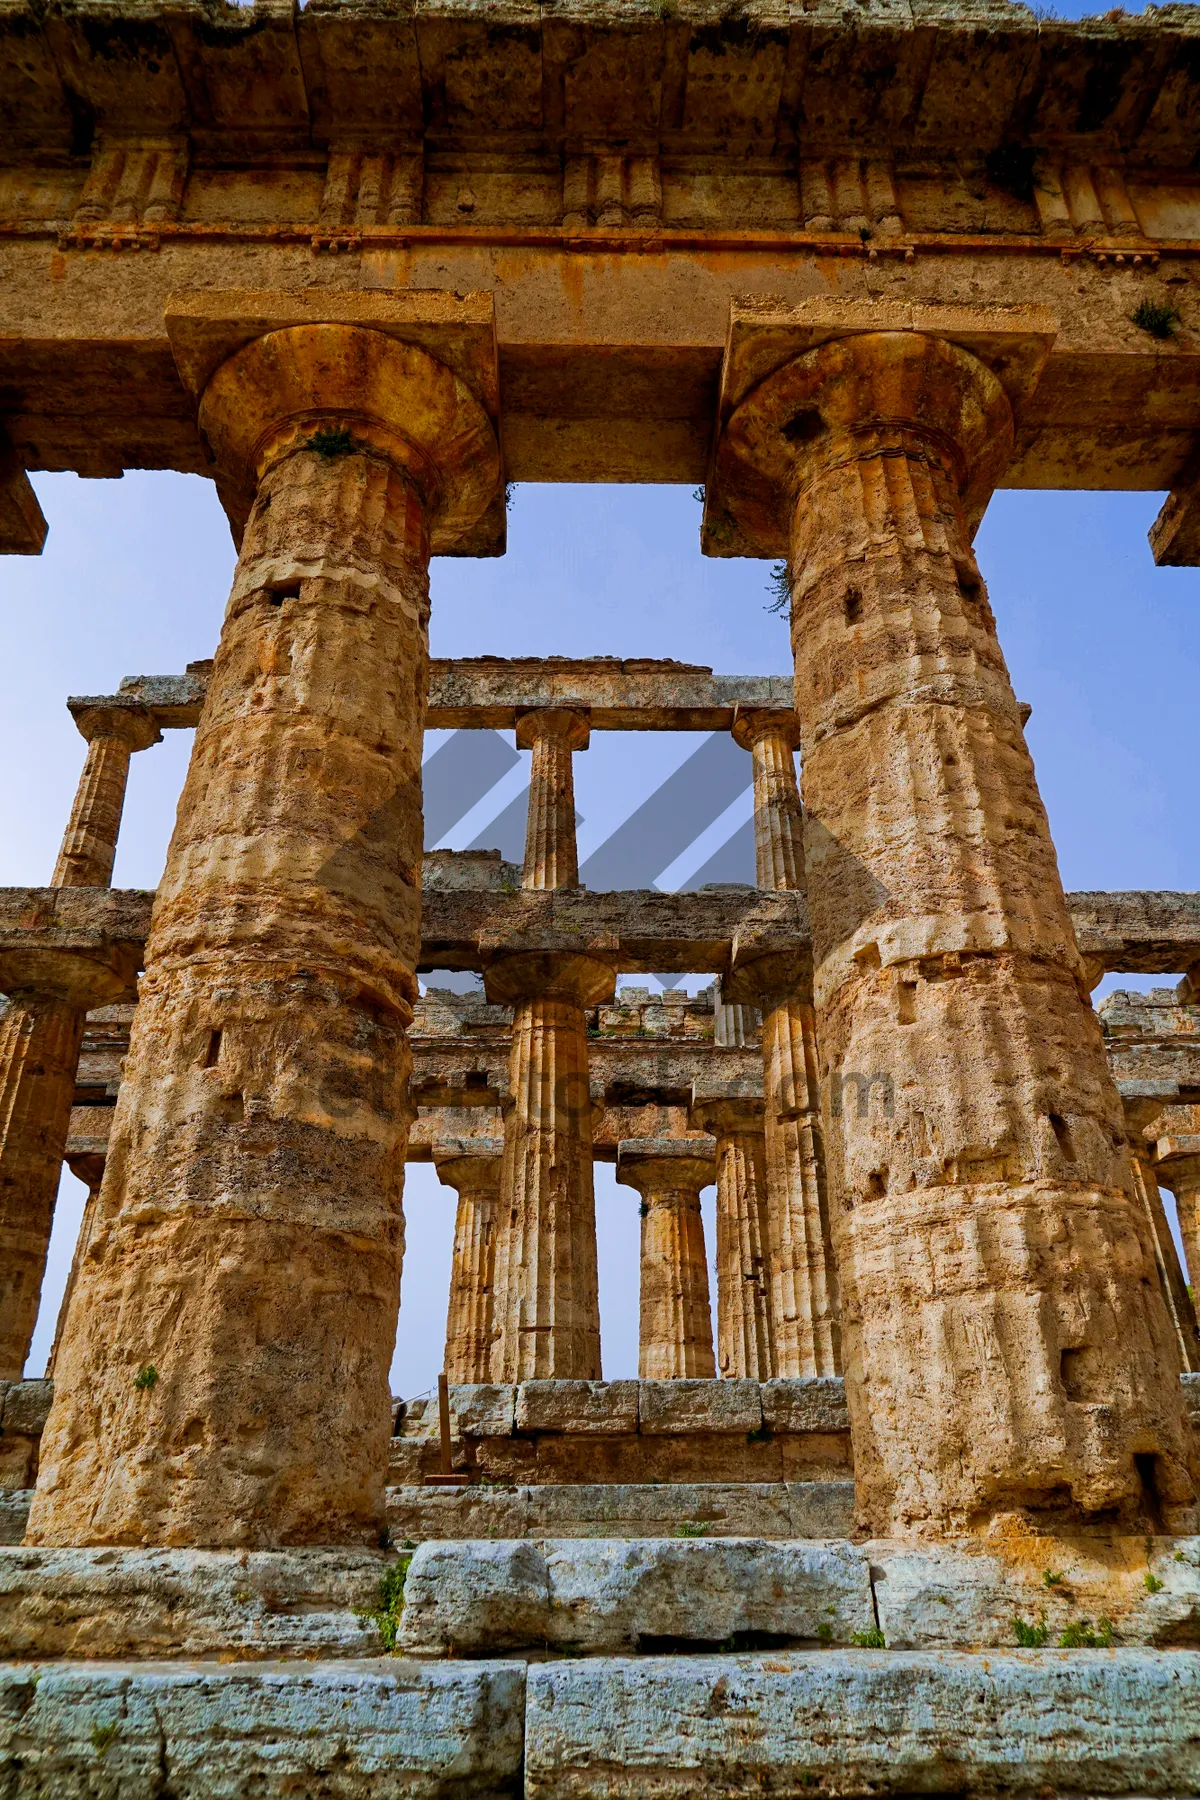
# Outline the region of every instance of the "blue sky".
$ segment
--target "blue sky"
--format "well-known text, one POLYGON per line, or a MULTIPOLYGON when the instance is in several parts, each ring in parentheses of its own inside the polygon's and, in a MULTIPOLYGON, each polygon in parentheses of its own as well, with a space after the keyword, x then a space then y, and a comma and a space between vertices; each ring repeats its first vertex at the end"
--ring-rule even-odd
MULTIPOLYGON (((1196 798, 1196 696, 1200 688, 1200 571, 1154 569, 1145 537, 1161 498, 1142 494, 999 493, 977 541, 1017 693, 1034 707, 1028 731, 1067 886, 1200 888, 1200 850, 1196 798)), ((51 534, 41 559, 5 559, 1 573, 7 622, 0 746, 9 779, 0 790, 0 883, 47 882, 85 749, 62 703, 69 693, 110 692, 125 673, 175 671, 214 648, 232 567, 232 545, 212 488, 195 477, 132 473, 115 482, 35 476, 51 534)), ((765 565, 702 559, 697 540, 699 509, 687 490, 671 488, 518 487, 506 558, 490 561, 437 560, 432 570, 434 653, 675 655, 729 672, 788 672, 787 628, 766 610, 765 565)), ((440 1361, 454 1200, 427 1165, 412 1168, 407 1187, 408 1245, 394 1390, 410 1396, 430 1385, 440 1361)), ((694 748, 694 738, 598 735, 576 762, 582 850, 586 855, 694 748)), ((637 1197, 597 1166, 605 1372, 614 1377, 636 1372, 637 1197)), ((154 886, 161 868, 191 734, 177 733, 135 759, 116 872, 119 885, 154 886)), ((82 1200, 80 1184, 65 1176, 42 1320, 28 1370, 40 1373, 82 1200)), ((496 810, 522 774, 520 767, 490 798, 496 810)), ((729 815, 714 836, 739 822, 729 815)))

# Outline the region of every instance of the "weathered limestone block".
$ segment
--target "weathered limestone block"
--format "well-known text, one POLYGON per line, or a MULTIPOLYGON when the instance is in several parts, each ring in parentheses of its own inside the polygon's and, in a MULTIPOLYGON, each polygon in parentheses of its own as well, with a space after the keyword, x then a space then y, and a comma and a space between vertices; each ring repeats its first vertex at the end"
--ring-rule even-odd
POLYGON ((37 1543, 245 1544, 376 1542, 382 1528, 392 1355, 403 1239, 401 1188, 409 1114, 407 1041, 419 949, 420 789, 431 533, 451 542, 478 519, 498 489, 499 459, 493 429, 475 393, 425 351, 361 326, 309 324, 269 331, 222 361, 203 389, 199 420, 229 491, 245 498, 248 522, 146 949, 146 966, 95 1225, 62 1345, 29 1536, 37 1543))
POLYGON ((849 1430, 849 1421, 844 1382, 840 1376, 799 1380, 776 1378, 761 1385, 761 1401, 764 1426, 775 1432, 809 1432, 832 1433, 849 1430))
MULTIPOLYGON (((731 415, 717 460, 745 474, 747 503, 789 519, 796 705, 803 729, 807 862, 828 1161, 861 1517, 879 1531, 969 1529, 1021 1507, 1185 1521, 1195 1496, 1186 1464, 1176 1351, 1134 1185, 1121 1114, 1074 940, 1042 803, 969 533, 1013 445, 1012 403, 998 376, 967 349, 910 330, 870 329, 811 348, 760 382, 731 415)), ((1027 357, 1046 353, 1033 331, 1027 357)))
POLYGON ((18 1546, 23 1543, 33 1491, 32 1487, 0 1488, 0 1546, 18 1546))
POLYGON ((1030 1793, 1188 1796, 1196 1789, 1196 1741, 1200 1728, 1200 1657, 1188 1652, 1077 1652, 1066 1655, 776 1651, 768 1655, 587 1659, 533 1664, 528 1671, 524 1788, 529 1800, 611 1800, 616 1779, 621 1795, 681 1800, 696 1794, 743 1797, 797 1794, 810 1785, 839 1795, 986 1794, 1010 1788, 1017 1767, 1022 1790, 1030 1793))
POLYGON ((512 1794, 521 1777, 525 1673, 521 1664, 478 1663, 430 1667, 398 1660, 363 1664, 284 1663, 269 1669, 196 1664, 163 1670, 110 1662, 54 1667, 11 1666, 0 1672, 0 1765, 20 1782, 15 1792, 53 1794, 60 1800, 84 1800, 99 1792, 119 1794, 122 1800, 154 1800, 167 1790, 179 1800, 238 1800, 249 1793, 270 1800, 320 1792, 344 1800, 495 1800, 512 1794))
POLYGON ((823 1630, 835 1643, 874 1626, 867 1559, 847 1543, 790 1543, 753 1540, 641 1539, 606 1538, 534 1543, 427 1542, 417 1549, 407 1578, 401 1642, 410 1651, 460 1651, 538 1646, 599 1652, 652 1648, 666 1639, 715 1644, 764 1632, 782 1640, 816 1640, 823 1630))
MULTIPOLYGON (((476 1438, 508 1436, 513 1432, 516 1391, 512 1385, 497 1383, 453 1384, 449 1394, 452 1434, 476 1438)), ((438 1429, 436 1408, 429 1407, 423 1421, 428 1431, 436 1434, 438 1429)))
POLYGON ((589 1435, 637 1432, 638 1426, 639 1382, 631 1380, 604 1382, 557 1380, 524 1382, 517 1388, 515 1425, 518 1431, 545 1431, 589 1435))
POLYGON ((871 1560, 878 1621, 890 1649, 1011 1648, 1017 1643, 1014 1619, 1035 1629, 1045 1625, 1050 1648, 1073 1625, 1095 1630, 1102 1619, 1110 1621, 1117 1644, 1193 1648, 1200 1645, 1200 1540, 1139 1538, 1023 1540, 1016 1555, 993 1552, 979 1542, 942 1545, 927 1551, 877 1540, 862 1547, 871 1560))
POLYGON ((723 1381, 679 1380, 668 1382, 644 1381, 639 1384, 639 1429, 642 1434, 663 1435, 702 1432, 727 1433, 747 1433, 761 1430, 763 1422, 760 1383, 750 1379, 728 1379, 723 1381))
POLYGON ((718 1298, 716 1360, 721 1377, 763 1381, 774 1375, 774 1367, 767 1271, 770 1233, 763 1125, 763 1098, 747 1092, 710 1094, 697 1085, 694 1089, 689 1122, 716 1137, 717 1193, 716 1261, 718 1298))
POLYGON ((369 1616, 378 1605, 380 1580, 390 1560, 380 1553, 353 1549, 232 1552, 189 1550, 16 1548, 0 1554, 0 1654, 4 1657, 185 1657, 235 1652, 240 1656, 262 1658, 293 1655, 358 1656, 377 1654, 381 1640, 369 1616))
POLYGON ((644 1379, 715 1378, 716 1370, 700 1192, 716 1178, 715 1143, 705 1138, 624 1140, 618 1145, 617 1182, 634 1187, 641 1196, 639 1375, 644 1379))
POLYGON ((560 1484, 453 1490, 393 1486, 388 1489, 388 1522, 394 1540, 571 1537, 628 1539, 674 1537, 684 1532, 707 1538, 823 1539, 848 1537, 853 1527, 854 1483, 844 1482, 560 1484))
POLYGON ((440 1180, 458 1191, 446 1335, 445 1370, 449 1383, 483 1383, 490 1379, 494 1307, 494 1272, 498 1205, 503 1145, 501 1139, 485 1138, 452 1142, 433 1158, 440 1180))

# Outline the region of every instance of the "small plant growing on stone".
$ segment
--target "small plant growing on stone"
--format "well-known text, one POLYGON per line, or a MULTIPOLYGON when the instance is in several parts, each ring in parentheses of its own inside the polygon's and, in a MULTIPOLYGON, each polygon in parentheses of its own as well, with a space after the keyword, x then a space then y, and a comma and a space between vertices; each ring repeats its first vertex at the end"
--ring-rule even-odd
POLYGON ((1147 1593, 1152 1595, 1163 1590, 1164 1582, 1155 1576, 1151 1571, 1147 1570, 1144 1576, 1144 1583, 1147 1593))
POLYGON ((880 1649, 886 1647, 886 1641, 883 1632, 877 1625, 866 1630, 852 1633, 850 1641, 854 1647, 866 1649, 880 1649))
POLYGON ((762 1443, 771 1441, 772 1435, 770 1428, 765 1424, 747 1433, 747 1443, 762 1443))
POLYGON ((361 1622, 374 1624, 379 1632, 384 1652, 394 1654, 403 1606, 406 1577, 412 1561, 412 1554, 405 1554, 385 1570, 379 1585, 379 1604, 374 1611, 357 1615, 361 1622))
POLYGON ((113 1722, 105 1724, 95 1724, 91 1729, 90 1736, 92 1745, 98 1756, 104 1757, 117 1735, 118 1729, 117 1723, 113 1722))
POLYGON ((703 506, 705 502, 705 487, 702 485, 694 489, 692 495, 692 499, 697 503, 703 506))
POLYGON ((1063 1572, 1045 1568, 1042 1573, 1043 1582, 1048 1589, 1061 1586, 1064 1580, 1063 1572))
POLYGON ((711 1528, 708 1523, 697 1521, 686 1521, 678 1527, 676 1535, 685 1538, 702 1538, 708 1535, 711 1528))
POLYGON ((159 1374, 153 1363, 141 1367, 133 1381, 134 1388, 145 1393, 152 1390, 159 1380, 159 1374))
POLYGON ((1100 1617, 1093 1632, 1090 1620, 1083 1619, 1070 1623, 1059 1637, 1059 1648, 1068 1650, 1082 1648, 1111 1648, 1113 1643, 1113 1626, 1109 1619, 1100 1617))
POLYGON ((514 501, 516 484, 510 481, 505 483, 505 492, 504 499, 506 512, 510 512, 514 501))
POLYGON ((765 610, 773 614, 781 614, 786 613, 791 603, 791 591, 790 576, 787 563, 782 561, 773 565, 768 575, 768 592, 774 596, 765 610))
POLYGON ((307 441, 305 447, 312 450, 325 459, 334 459, 351 454, 355 448, 354 438, 347 427, 320 427, 307 441))
POLYGON ((1040 1649, 1046 1644, 1049 1634, 1049 1630, 1044 1613, 1040 1615, 1037 1625, 1032 1625, 1018 1617, 1013 1617, 1013 1629, 1018 1645, 1024 1648, 1040 1649))
POLYGON ((1166 340, 1171 338, 1181 322, 1178 313, 1171 306, 1158 302, 1143 300, 1129 317, 1135 325, 1157 339, 1166 340))
POLYGON ((820 1643, 827 1646, 832 1643, 834 1634, 832 1623, 823 1620, 817 1627, 817 1637, 820 1643))

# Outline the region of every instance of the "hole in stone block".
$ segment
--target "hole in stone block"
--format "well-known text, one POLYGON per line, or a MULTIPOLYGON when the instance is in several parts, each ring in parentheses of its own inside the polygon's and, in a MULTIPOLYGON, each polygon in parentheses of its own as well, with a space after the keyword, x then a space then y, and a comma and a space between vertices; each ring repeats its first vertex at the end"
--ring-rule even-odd
POLYGON ((1060 1150, 1068 1161, 1075 1161, 1070 1130, 1068 1123, 1062 1116, 1051 1113, 1048 1117, 1060 1150))
POLYGON ((285 601, 299 599, 301 590, 300 584, 296 582, 282 587, 269 590, 266 597, 269 605, 278 608, 282 607, 285 601))
POLYGON ((1142 1514, 1156 1533, 1161 1533, 1163 1529, 1160 1492, 1157 1475, 1157 1456, 1153 1453, 1135 1453, 1133 1461, 1142 1489, 1142 1514))
POLYGON ((849 586, 846 591, 844 601, 844 608, 846 623, 850 625, 857 623, 862 617, 862 597, 861 592, 856 586, 849 586))
POLYGON ((1096 1390, 1102 1385, 1097 1379, 1097 1357, 1093 1348, 1087 1345, 1064 1348, 1061 1353, 1060 1366, 1061 1384, 1068 1399, 1075 1402, 1084 1402, 1107 1396, 1096 1390))
POLYGON ((867 1182, 867 1198, 882 1198, 887 1194, 888 1169, 870 1171, 867 1182))
POLYGON ((222 1032, 219 1028, 211 1031, 205 1057, 204 1067, 213 1068, 217 1066, 219 1061, 222 1041, 222 1032))
POLYGON ((810 408, 799 411, 782 427, 782 434, 789 443, 798 444, 810 442, 820 435, 824 428, 824 423, 819 410, 810 408))
POLYGON ((916 1023, 916 1002, 917 986, 916 982, 902 981, 898 984, 898 1022, 905 1025, 916 1023))
POLYGON ((244 1096, 239 1090, 221 1096, 220 1105, 222 1114, 227 1121, 233 1123, 241 1123, 244 1119, 245 1113, 244 1096))

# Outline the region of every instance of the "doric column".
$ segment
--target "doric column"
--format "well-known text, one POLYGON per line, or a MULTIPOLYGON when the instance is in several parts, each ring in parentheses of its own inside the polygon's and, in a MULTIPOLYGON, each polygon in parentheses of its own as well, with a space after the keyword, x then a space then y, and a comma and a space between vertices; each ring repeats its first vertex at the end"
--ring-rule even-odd
POLYGON ((161 741, 161 734, 149 711, 140 705, 73 708, 76 725, 89 746, 53 877, 53 886, 110 886, 125 795, 131 754, 161 741))
MULTIPOLYGON (((775 1374, 788 1377, 840 1374, 840 1322, 829 1224, 821 1124, 816 1039, 809 980, 792 957, 767 955, 752 959, 738 973, 738 991, 753 992, 762 1011, 768 1223, 767 1283, 771 1307, 775 1374)), ((757 883, 761 889, 805 891, 802 816, 792 752, 800 737, 796 718, 763 711, 741 713, 734 722, 733 736, 753 757, 757 883)))
MULTIPOLYGON (((803 730, 807 865, 828 1164, 860 1518, 878 1532, 983 1529, 991 1517, 1030 1506, 1043 1518, 1062 1508, 1142 1519, 1191 1503, 1177 1352, 1134 1182, 1121 1110, 1083 978, 1043 806, 968 530, 1011 452, 1014 422, 1005 386, 976 354, 917 332, 884 330, 827 340, 760 380, 729 418, 723 455, 746 469, 759 505, 779 505, 789 522, 796 710, 803 730)), ((1022 365, 1007 338, 997 348, 1006 380, 1018 379, 1022 365)))
POLYGON ((36 1543, 226 1545, 377 1542, 383 1523, 389 1391, 403 1241, 402 1189, 422 844, 420 774, 426 685, 429 533, 473 523, 496 492, 500 469, 492 426, 471 390, 428 353, 362 326, 310 324, 267 332, 221 362, 203 390, 199 425, 228 491, 247 497, 249 517, 161 885, 96 1219, 61 1348, 28 1539, 36 1543))
POLYGON ((1191 1287, 1193 1304, 1200 1296, 1200 1104, 1181 1103, 1165 1106, 1147 1135, 1153 1139, 1150 1149, 1152 1181, 1170 1191, 1175 1198, 1186 1263, 1186 1278, 1191 1287))
POLYGON ((590 731, 585 714, 566 708, 549 708, 526 713, 516 721, 516 747, 532 751, 526 843, 522 882, 525 889, 542 891, 579 885, 573 778, 573 753, 588 747, 590 731))
POLYGON ((434 1160, 440 1181, 456 1190, 458 1197, 448 1309, 444 1366, 449 1383, 482 1383, 490 1381, 493 1326, 496 1235, 503 1143, 494 1139, 465 1139, 435 1151, 434 1160))
POLYGON ((715 1145, 709 1140, 694 1138, 622 1140, 618 1147, 616 1181, 635 1188, 641 1197, 640 1317, 639 1375, 644 1379, 714 1378, 716 1370, 700 1193, 715 1177, 715 1145))
POLYGON ((1131 1133, 1130 1142, 1135 1180, 1145 1216, 1161 1289, 1173 1327, 1183 1371, 1190 1373, 1200 1372, 1200 1337, 1197 1332, 1195 1309, 1168 1221, 1159 1186, 1159 1177, 1150 1147, 1131 1133))
POLYGON ((0 1023, 0 1379, 20 1380, 36 1323, 75 1090, 76 1075, 87 1010, 121 997, 135 978, 135 967, 126 955, 8 950, 0 954, 0 988, 8 997, 0 1023))
MULTIPOLYGON (((588 956, 555 951, 505 956, 492 964, 484 975, 488 998, 514 1007, 496 1266, 492 1378, 507 1382, 539 1378, 599 1378, 601 1373, 590 1093, 585 1009, 612 998, 616 976, 606 963, 588 956)), ((578 885, 572 754, 588 744, 587 718, 566 708, 525 714, 517 723, 517 744, 533 749, 523 887, 530 891, 578 885)))
POLYGON ((694 1096, 689 1115, 691 1125, 712 1134, 716 1140, 717 1365, 720 1376, 767 1380, 775 1374, 767 1277, 768 1218, 762 1099, 750 1095, 694 1096))

